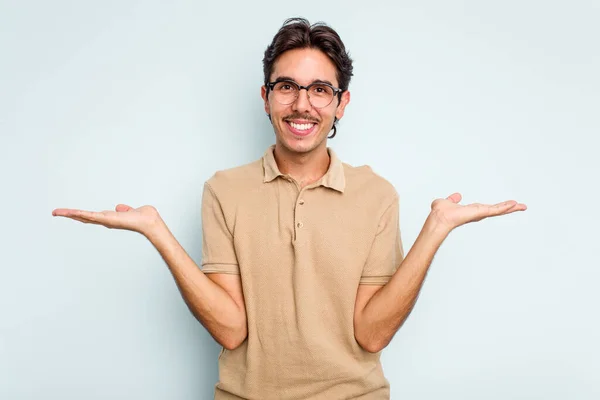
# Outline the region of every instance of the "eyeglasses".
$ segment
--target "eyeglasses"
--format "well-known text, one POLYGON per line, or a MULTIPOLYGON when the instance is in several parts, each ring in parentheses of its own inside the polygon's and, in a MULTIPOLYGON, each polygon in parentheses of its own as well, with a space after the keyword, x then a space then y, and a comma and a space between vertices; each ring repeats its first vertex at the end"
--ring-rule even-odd
POLYGON ((340 94, 343 90, 326 83, 319 82, 315 82, 307 86, 303 86, 291 80, 285 79, 267 83, 267 87, 273 92, 273 96, 276 101, 283 105, 289 105, 295 102, 299 95, 300 89, 306 89, 311 105, 316 108, 323 108, 328 106, 336 95, 340 94))

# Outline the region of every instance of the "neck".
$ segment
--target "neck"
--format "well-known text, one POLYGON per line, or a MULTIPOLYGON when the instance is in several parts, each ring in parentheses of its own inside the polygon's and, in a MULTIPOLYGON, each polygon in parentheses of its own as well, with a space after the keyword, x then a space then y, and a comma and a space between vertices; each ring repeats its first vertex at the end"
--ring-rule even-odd
POLYGON ((306 153, 297 153, 291 152, 281 145, 277 143, 275 147, 274 155, 280 172, 291 177, 303 187, 318 181, 328 170, 330 162, 330 158, 326 146, 320 146, 313 150, 306 153))

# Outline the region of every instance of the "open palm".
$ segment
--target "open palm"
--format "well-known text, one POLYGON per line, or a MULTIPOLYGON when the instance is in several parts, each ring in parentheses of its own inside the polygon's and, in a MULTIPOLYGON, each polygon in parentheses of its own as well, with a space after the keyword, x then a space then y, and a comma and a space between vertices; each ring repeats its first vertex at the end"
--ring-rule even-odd
POLYGON ((160 218, 157 210, 152 206, 146 205, 138 208, 134 208, 124 204, 120 204, 115 207, 115 211, 108 210, 97 212, 63 208, 55 209, 52 213, 53 216, 65 217, 85 223, 101 225, 111 229, 120 229, 138 232, 143 234, 154 225, 160 218))
POLYGON ((442 223, 447 226, 450 230, 467 223, 479 221, 485 218, 509 214, 518 211, 523 211, 527 209, 526 205, 512 200, 507 201, 491 205, 476 203, 465 205, 458 204, 463 197, 459 193, 455 193, 444 199, 437 199, 433 201, 431 207, 433 215, 442 223))

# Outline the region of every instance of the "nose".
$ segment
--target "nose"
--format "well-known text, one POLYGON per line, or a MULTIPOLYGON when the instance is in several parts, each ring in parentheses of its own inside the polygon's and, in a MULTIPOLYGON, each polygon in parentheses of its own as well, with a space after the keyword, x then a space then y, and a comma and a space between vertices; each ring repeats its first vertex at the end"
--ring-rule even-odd
POLYGON ((308 113, 312 110, 312 106, 309 99, 307 89, 301 88, 298 93, 298 96, 292 105, 292 109, 295 111, 308 113))

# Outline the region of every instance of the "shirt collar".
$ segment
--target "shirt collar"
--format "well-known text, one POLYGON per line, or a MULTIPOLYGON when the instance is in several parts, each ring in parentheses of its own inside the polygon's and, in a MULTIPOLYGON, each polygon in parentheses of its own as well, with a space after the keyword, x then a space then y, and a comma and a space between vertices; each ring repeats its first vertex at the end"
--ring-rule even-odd
MULTIPOLYGON (((326 174, 316 183, 318 184, 338 191, 343 193, 345 188, 345 177, 343 164, 332 149, 328 147, 327 149, 330 159, 330 164, 326 174)), ((271 145, 265 152, 263 156, 264 179, 264 183, 271 182, 279 176, 284 176, 284 174, 280 172, 275 159, 274 154, 275 145, 271 145)))

